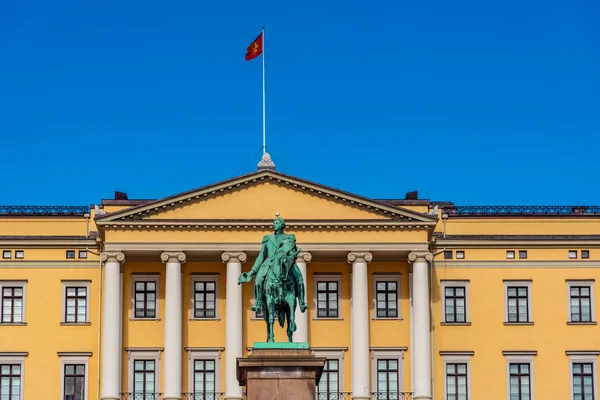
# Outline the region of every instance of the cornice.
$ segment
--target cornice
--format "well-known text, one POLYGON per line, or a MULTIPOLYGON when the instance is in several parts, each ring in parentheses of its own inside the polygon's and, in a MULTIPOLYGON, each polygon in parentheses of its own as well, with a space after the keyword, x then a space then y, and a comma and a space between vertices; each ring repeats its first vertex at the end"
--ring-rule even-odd
POLYGON ((99 260, 57 260, 51 261, 29 260, 0 260, 0 269, 11 268, 28 269, 93 269, 99 267, 99 260))
POLYGON ((575 246, 580 246, 592 248, 600 247, 600 237, 579 236, 575 236, 560 238, 552 237, 544 238, 539 235, 533 237, 524 235, 520 237, 516 236, 511 238, 493 237, 486 238, 478 237, 471 239, 467 238, 455 239, 450 239, 436 238, 432 245, 435 250, 452 249, 486 248, 486 249, 497 248, 513 248, 517 247, 524 248, 571 248, 575 246))
POLYGON ((269 181, 286 185, 319 196, 347 203, 358 208, 363 208, 393 219, 402 219, 410 221, 437 222, 437 217, 419 213, 411 210, 392 206, 347 192, 304 180, 274 171, 263 170, 206 186, 148 203, 96 217, 97 224, 101 225, 107 221, 139 219, 162 212, 168 208, 174 208, 198 200, 218 196, 225 192, 269 181))
MULTIPOLYGON (((157 230, 272 230, 273 220, 172 220, 150 219, 148 220, 139 220, 97 221, 98 225, 106 229, 119 229, 156 231, 157 230)), ((286 230, 306 230, 311 231, 320 230, 409 230, 434 228, 435 222, 408 221, 398 220, 370 219, 368 220, 286 220, 286 230)))
MULTIPOLYGON (((185 242, 106 242, 105 247, 106 251, 152 251, 160 250, 165 251, 196 251, 200 252, 215 251, 221 252, 225 251, 229 251, 233 248, 239 251, 250 252, 258 252, 261 247, 261 242, 215 242, 211 243, 185 242)), ((298 246, 306 252, 329 251, 349 251, 369 252, 373 251, 386 252, 427 251, 429 245, 425 242, 391 242, 387 243, 377 242, 370 243, 366 242, 297 242, 298 246)))
POLYGON ((38 248, 65 248, 82 249, 88 247, 97 248, 97 243, 95 238, 76 239, 46 238, 42 237, 36 238, 27 237, 19 238, 9 238, 5 239, 0 237, 0 247, 13 248, 17 247, 25 249, 38 248))

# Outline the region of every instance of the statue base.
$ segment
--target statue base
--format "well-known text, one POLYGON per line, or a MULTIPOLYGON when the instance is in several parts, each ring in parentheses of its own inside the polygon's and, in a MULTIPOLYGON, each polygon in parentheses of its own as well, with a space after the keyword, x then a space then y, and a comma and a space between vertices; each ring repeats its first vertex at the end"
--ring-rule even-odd
POLYGON ((306 343, 272 343, 256 342, 254 346, 252 353, 248 358, 237 358, 237 378, 241 386, 246 386, 247 400, 285 400, 289 399, 300 400, 315 400, 316 387, 322 373, 326 359, 312 355, 306 343))

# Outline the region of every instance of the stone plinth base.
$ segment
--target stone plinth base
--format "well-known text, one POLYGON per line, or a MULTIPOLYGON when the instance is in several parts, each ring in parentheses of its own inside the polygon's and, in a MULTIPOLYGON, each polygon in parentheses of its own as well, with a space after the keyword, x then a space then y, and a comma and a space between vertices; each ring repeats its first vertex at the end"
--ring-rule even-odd
POLYGON ((315 400, 316 386, 324 367, 325 358, 317 357, 311 354, 309 349, 281 343, 273 344, 269 343, 269 346, 256 346, 248 358, 237 358, 237 378, 241 386, 246 386, 247 400, 315 400))

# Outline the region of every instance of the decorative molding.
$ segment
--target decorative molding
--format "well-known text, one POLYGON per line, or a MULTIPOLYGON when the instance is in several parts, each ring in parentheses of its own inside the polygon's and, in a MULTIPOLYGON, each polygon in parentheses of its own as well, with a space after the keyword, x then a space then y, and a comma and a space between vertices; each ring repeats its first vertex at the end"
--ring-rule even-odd
POLYGON ((125 255, 121 252, 103 252, 100 258, 102 263, 115 262, 119 262, 117 263, 121 264, 125 262, 125 255))
POLYGON ((431 252, 413 252, 409 253, 408 258, 409 263, 421 263, 430 262, 433 260, 433 256, 431 252))
POLYGON ((91 357, 93 353, 91 352, 57 352, 57 355, 62 357, 66 356, 67 357, 72 357, 70 356, 76 357, 74 356, 81 357, 91 357))
POLYGON ((566 350, 565 352, 567 356, 599 356, 600 354, 600 350, 566 350))
POLYGON ((369 263, 371 262, 373 258, 372 253, 368 252, 350 252, 347 256, 347 261, 352 264, 357 263, 369 263))
POLYGON ((28 356, 29 352, 0 352, 0 357, 24 357, 28 356))
POLYGON ((439 352, 440 356, 474 356, 474 351, 441 351, 439 352))
MULTIPOLYGON (((521 248, 532 249, 549 248, 556 249, 589 248, 596 248, 600 247, 600 237, 596 236, 592 237, 590 236, 572 235, 570 238, 568 234, 562 237, 537 235, 528 237, 528 235, 510 236, 491 236, 487 237, 480 235, 473 235, 472 239, 464 236, 460 238, 436 238, 433 247, 435 251, 444 250, 480 248, 489 249, 508 249, 521 248)), ((518 260, 524 262, 528 260, 518 260)))
POLYGON ((503 350, 502 353, 505 356, 537 356, 538 352, 534 350, 503 350))
POLYGON ((491 205, 487 206, 446 206, 442 207, 442 212, 448 217, 459 217, 463 218, 468 217, 528 217, 533 216, 537 217, 558 216, 575 216, 579 217, 594 216, 600 216, 600 206, 494 206, 491 205))
POLYGON ((0 205, 0 216, 78 216, 83 216, 90 213, 90 206, 36 206, 4 205, 0 205))
POLYGON ((223 262, 226 263, 245 263, 247 259, 247 255, 243 252, 223 252, 221 256, 223 262))
POLYGON ((182 252, 163 252, 161 255, 161 259, 163 263, 178 263, 182 264, 186 262, 186 254, 182 252))
POLYGON ((37 237, 12 237, 0 237, 0 246, 4 248, 13 248, 18 247, 24 249, 39 249, 58 248, 63 249, 67 248, 71 249, 82 250, 89 248, 98 249, 98 244, 94 238, 73 239, 67 238, 37 237))
POLYGON ((576 260, 508 260, 504 261, 492 260, 468 260, 460 261, 438 260, 433 262, 433 267, 436 268, 497 268, 523 269, 536 268, 567 268, 571 269, 578 268, 600 268, 600 261, 576 260))
POLYGON ((27 260, 20 260, 14 261, 8 260, 6 261, 0 260, 0 269, 6 268, 33 269, 98 269, 98 260, 75 260, 49 261, 27 260))
MULTIPOLYGON (((154 251, 158 249, 165 251, 217 251, 228 252, 232 247, 244 252, 259 252, 261 247, 260 243, 251 242, 231 243, 222 242, 216 243, 178 242, 171 243, 161 242, 152 243, 144 242, 117 242, 104 244, 107 251, 154 251)), ((399 253, 416 250, 427 251, 429 246, 427 242, 419 243, 397 242, 382 243, 382 242, 367 243, 359 242, 352 243, 346 242, 334 243, 322 243, 308 242, 304 243, 298 242, 298 246, 308 252, 326 251, 327 252, 336 251, 351 252, 349 251, 362 252, 378 252, 399 253)), ((0 259, 0 266, 3 263, 0 259)))
POLYGON ((312 258, 312 256, 310 252, 305 251, 301 251, 298 255, 296 259, 296 262, 305 263, 307 264, 311 262, 312 258))

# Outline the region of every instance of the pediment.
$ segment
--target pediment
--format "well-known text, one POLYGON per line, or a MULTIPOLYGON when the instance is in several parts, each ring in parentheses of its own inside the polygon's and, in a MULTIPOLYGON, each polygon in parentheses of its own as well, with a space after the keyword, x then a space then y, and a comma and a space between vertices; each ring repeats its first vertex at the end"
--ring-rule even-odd
POLYGON ((435 225, 437 219, 431 216, 377 202, 366 198, 272 171, 257 172, 116 212, 96 217, 97 225, 104 225, 138 223, 159 223, 169 221, 174 221, 191 223, 195 221, 272 221, 277 211, 287 221, 365 221, 427 225, 435 225))

